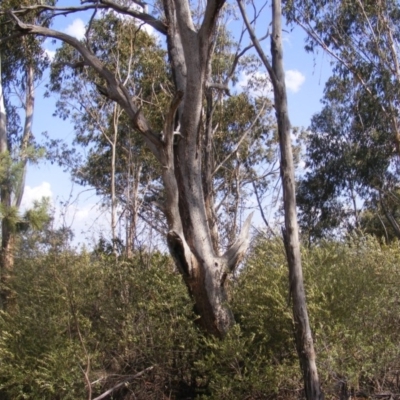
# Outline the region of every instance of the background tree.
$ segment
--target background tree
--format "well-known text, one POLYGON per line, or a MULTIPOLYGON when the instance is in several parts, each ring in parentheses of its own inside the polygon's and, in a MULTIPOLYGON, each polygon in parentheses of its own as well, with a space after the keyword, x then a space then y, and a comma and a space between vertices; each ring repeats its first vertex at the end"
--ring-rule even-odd
MULTIPOLYGON (((18 34, 14 35, 5 15, 0 14, 0 36, 7 36, 11 39, 1 44, 0 51, 0 148, 1 166, 0 177, 1 229, 0 272, 0 298, 1 306, 5 308, 9 299, 8 282, 12 274, 14 258, 14 247, 19 218, 18 211, 20 207, 25 186, 25 179, 28 160, 35 160, 39 155, 33 144, 32 124, 34 109, 34 85, 36 80, 40 78, 46 63, 46 59, 40 46, 40 40, 33 37, 22 37, 18 34), (20 110, 22 110, 23 120, 21 123, 20 110)), ((4 9, 23 4, 10 1, 6 1, 0 6, 4 9)), ((36 18, 34 14, 30 13, 26 17, 31 21, 36 18)))
POLYGON ((387 190, 383 189, 375 192, 365 203, 364 208, 360 214, 360 226, 363 231, 387 242, 389 242, 400 238, 399 233, 400 233, 399 226, 400 216, 399 211, 399 189, 395 187, 392 187, 387 190))
MULTIPOLYGON (((117 240, 125 241, 125 253, 130 256, 138 239, 137 231, 139 214, 152 214, 155 210, 147 210, 150 184, 159 179, 160 171, 150 153, 144 149, 143 140, 134 130, 125 114, 118 105, 112 102, 99 92, 96 77, 90 69, 82 67, 78 53, 69 46, 65 45, 57 51, 52 67, 50 90, 59 94, 56 115, 64 119, 70 118, 74 125, 75 133, 74 146, 85 147, 85 154, 78 165, 64 156, 65 152, 52 155, 70 169, 74 178, 79 184, 93 186, 106 204, 111 203, 111 219, 112 245, 115 251, 117 240), (117 237, 117 223, 125 228, 124 238, 117 237)), ((157 45, 155 36, 151 36, 130 20, 122 19, 111 13, 93 21, 89 40, 96 44, 95 53, 107 65, 116 65, 116 73, 131 91, 136 93, 143 109, 153 116, 152 121, 158 131, 162 131, 162 121, 160 117, 170 95, 170 87, 165 61, 165 52, 157 45), (110 40, 109 31, 114 32, 110 40)), ((60 143, 52 141, 53 153, 57 153, 60 143)), ((151 217, 145 219, 152 221, 151 217)))
MULTIPOLYGON (((363 200, 367 202, 370 212, 377 209, 379 194, 386 193, 396 187, 398 179, 399 133, 399 70, 399 4, 394 1, 383 1, 375 2, 358 0, 354 2, 344 1, 334 3, 286 1, 285 11, 289 21, 299 24, 308 35, 306 49, 312 51, 321 48, 333 57, 333 76, 328 83, 325 95, 323 115, 315 117, 312 125, 318 132, 312 133, 311 138, 308 162, 315 171, 311 171, 300 187, 299 197, 304 217, 302 224, 310 236, 321 237, 340 227, 350 229, 360 225, 358 214, 363 200), (315 158, 315 162, 310 158, 322 152, 326 160, 315 158), (322 121, 326 116, 331 126, 322 121), (335 141, 328 139, 333 135, 335 141), (335 164, 341 168, 335 170, 335 164), (344 126, 340 127, 339 119, 344 126)), ((390 215, 385 223, 390 225, 394 220, 390 215)))
POLYGON ((321 47, 334 58, 334 75, 340 77, 345 77, 351 74, 358 83, 363 91, 364 96, 369 97, 369 101, 374 101, 377 107, 386 118, 391 126, 386 139, 393 144, 399 153, 398 102, 398 97, 400 80, 399 57, 398 53, 399 45, 399 3, 391 0, 384 0, 379 2, 358 0, 354 2, 346 1, 331 3, 316 1, 307 1, 303 2, 291 1, 286 3, 285 11, 289 21, 294 22, 302 26, 308 36, 306 49, 311 50, 321 47))
MULTIPOLYGON (((363 87, 355 78, 350 75, 346 77, 333 77, 327 83, 323 100, 324 109, 312 118, 307 140, 306 160, 307 170, 299 185, 298 194, 302 232, 309 242, 331 235, 339 235, 360 227, 360 214, 364 201, 371 212, 379 202, 380 193, 388 193, 395 189, 398 181, 398 155, 393 142, 387 140, 387 133, 391 128, 391 123, 382 112, 375 98, 368 96, 363 87)), ((390 224, 391 219, 388 214, 389 219, 384 215, 385 224, 390 224)))

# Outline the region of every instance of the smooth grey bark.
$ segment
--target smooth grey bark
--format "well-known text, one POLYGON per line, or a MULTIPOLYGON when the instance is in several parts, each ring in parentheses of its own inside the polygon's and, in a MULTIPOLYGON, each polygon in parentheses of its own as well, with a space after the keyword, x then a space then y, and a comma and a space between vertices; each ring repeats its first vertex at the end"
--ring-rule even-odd
POLYGON ((112 115, 113 119, 112 128, 112 134, 111 138, 103 129, 101 129, 103 134, 108 142, 111 148, 111 213, 111 221, 112 243, 113 254, 117 257, 118 256, 116 239, 117 240, 116 230, 117 226, 117 220, 116 209, 117 205, 116 196, 116 186, 115 182, 116 174, 116 151, 118 135, 118 121, 121 113, 117 104, 114 104, 113 112, 112 115))
POLYGON ((13 205, 19 208, 21 203, 24 192, 28 159, 28 148, 30 140, 32 136, 32 129, 34 110, 35 97, 34 82, 34 68, 32 64, 28 64, 26 68, 25 89, 25 102, 24 106, 25 118, 23 133, 19 150, 19 162, 20 162, 22 171, 21 176, 14 190, 15 197, 14 195, 13 205))
POLYGON ((0 152, 1 154, 7 151, 8 150, 7 139, 6 117, 6 113, 4 97, 3 91, 2 78, 1 61, 3 60, 1 59, 2 55, 0 51, 0 152))
MULTIPOLYGON (((1 231, 2 235, 0 255, 0 303, 1 309, 6 309, 8 294, 7 286, 9 278, 11 265, 9 258, 10 236, 6 218, 3 217, 1 223, 1 231)), ((0 156, 3 163, 8 155, 7 124, 6 113, 3 89, 1 69, 1 51, 0 54, 0 156)), ((10 205, 11 198, 6 182, 1 182, 0 199, 3 209, 6 210, 10 205)))
MULTIPOLYGON (((64 33, 44 27, 25 23, 14 13, 10 13, 20 33, 45 36, 59 39, 71 45, 81 54, 84 64, 93 68, 106 82, 106 87, 102 91, 108 98, 117 102, 128 115, 134 128, 142 134, 147 145, 162 166, 162 176, 165 193, 165 213, 168 225, 167 242, 172 256, 194 300, 197 311, 200 316, 199 322, 207 332, 216 336, 223 337, 234 322, 233 314, 228 306, 225 285, 226 276, 237 267, 247 249, 251 215, 246 219, 241 233, 227 251, 222 256, 217 242, 215 213, 211 189, 207 180, 212 178, 214 165, 210 154, 204 155, 204 141, 209 150, 211 130, 204 132, 203 105, 207 87, 207 81, 217 19, 225 0, 210 0, 206 2, 204 16, 199 28, 194 25, 188 0, 163 0, 165 22, 150 19, 147 13, 123 11, 145 22, 151 21, 151 25, 166 36, 169 57, 176 93, 166 117, 162 138, 152 130, 139 105, 130 94, 122 82, 100 62, 85 44, 64 33), (180 134, 178 142, 174 144, 174 134, 177 118, 180 125, 180 134)), ((98 0, 93 7, 110 7, 119 12, 118 6, 107 0, 98 0)))
POLYGON ((257 52, 268 72, 273 86, 281 155, 280 169, 283 192, 283 198, 285 222, 285 228, 282 229, 289 271, 289 285, 293 311, 296 345, 304 382, 306 399, 311 400, 323 400, 323 394, 321 390, 316 364, 316 359, 306 303, 306 298, 303 280, 299 236, 299 231, 296 208, 295 181, 291 137, 291 127, 289 118, 283 61, 281 16, 281 0, 272 0, 272 22, 271 49, 272 63, 270 63, 259 43, 246 14, 242 0, 237 0, 249 34, 257 52))

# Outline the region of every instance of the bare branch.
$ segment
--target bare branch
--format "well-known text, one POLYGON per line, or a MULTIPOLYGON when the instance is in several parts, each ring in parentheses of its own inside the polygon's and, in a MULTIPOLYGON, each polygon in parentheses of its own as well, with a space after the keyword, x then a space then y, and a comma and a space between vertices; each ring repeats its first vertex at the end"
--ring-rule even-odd
POLYGON ((153 220, 148 218, 142 213, 138 212, 138 216, 147 224, 158 233, 163 237, 166 237, 167 235, 167 227, 166 230, 162 230, 157 224, 155 224, 153 220))
POLYGON ((230 92, 229 88, 226 84, 220 83, 207 83, 206 86, 207 88, 221 90, 219 91, 224 91, 227 96, 230 96, 230 92))
POLYGON ((277 236, 269 224, 264 212, 259 194, 257 188, 256 184, 254 180, 252 180, 252 182, 254 193, 255 194, 258 206, 262 219, 264 222, 264 223, 268 229, 272 234, 275 238, 277 236))
POLYGON ((81 61, 74 63, 68 62, 66 61, 62 61, 64 62, 59 62, 52 64, 53 66, 57 68, 66 66, 72 69, 76 69, 84 67, 85 65, 89 65, 84 62, 85 61, 81 61))
POLYGON ((249 50, 255 46, 252 44, 247 46, 241 51, 237 51, 236 53, 230 70, 225 81, 225 83, 232 77, 235 71, 240 58, 249 50))
POLYGON ((206 9, 202 25, 199 32, 200 39, 206 42, 208 42, 212 34, 212 30, 215 26, 215 22, 218 16, 220 10, 224 4, 226 0, 208 0, 206 9))
POLYGON ((225 158, 215 169, 212 175, 214 176, 219 169, 225 164, 232 155, 236 153, 239 148, 241 144, 252 129, 262 114, 265 108, 266 104, 266 102, 264 102, 262 107, 249 128, 245 131, 239 140, 234 149, 231 153, 228 154, 225 158))
POLYGON ((274 71, 271 64, 265 54, 258 39, 257 38, 253 29, 249 21, 247 14, 243 5, 242 0, 237 0, 241 13, 250 37, 253 43, 260 58, 267 69, 274 87, 278 84, 278 81, 274 71))
POLYGON ((93 22, 98 10, 99 3, 97 0, 95 7, 88 24, 87 27, 85 34, 86 42, 88 46, 89 44, 89 37, 90 31, 92 27, 93 22))
MULTIPOLYGON (((93 5, 81 6, 61 7, 45 5, 41 5, 37 4, 37 5, 26 6, 22 6, 18 9, 13 11, 14 14, 23 15, 31 11, 39 10, 39 13, 46 11, 60 12, 60 14, 56 13, 55 16, 60 15, 64 15, 68 13, 71 13, 85 11, 95 8, 95 6, 93 5)), ((8 11, 0 11, 0 15, 4 15, 8 11)), ((100 8, 105 8, 107 7, 99 5, 100 8)))
POLYGON ((51 29, 45 27, 23 23, 14 13, 10 13, 11 17, 15 20, 20 30, 25 34, 36 34, 42 36, 55 38, 69 44, 79 52, 87 65, 91 66, 107 83, 107 87, 103 94, 115 101, 125 110, 130 118, 135 129, 142 133, 149 148, 158 159, 159 155, 159 139, 152 131, 146 119, 140 109, 133 102, 129 93, 122 83, 116 79, 113 73, 105 67, 99 59, 81 42, 68 34, 51 29))
MULTIPOLYGON (((151 15, 145 12, 141 12, 131 7, 122 6, 110 0, 100 0, 101 4, 116 11, 121 14, 129 15, 140 20, 154 28, 155 30, 164 35, 168 34, 167 33, 167 28, 166 24, 159 20, 155 18, 151 15)), ((146 4, 138 1, 134 1, 134 3, 145 9, 146 4)))
MULTIPOLYGON (((99 1, 87 1, 82 3, 91 3, 89 4, 80 6, 62 7, 43 5, 35 5, 20 7, 20 9, 13 11, 14 14, 23 15, 31 11, 37 10, 41 13, 47 11, 53 11, 54 13, 52 17, 89 10, 104 9, 113 9, 119 13, 133 17, 140 20, 154 28, 154 29, 165 36, 167 33, 167 28, 165 24, 151 15, 145 12, 141 12, 130 7, 123 6, 109 0, 101 0, 99 1)), ((144 8, 146 7, 144 3, 135 1, 134 3, 144 8)), ((4 12, 0 12, 1 16, 4 12)))
POLYGON ((147 372, 151 371, 154 367, 155 366, 151 366, 136 374, 126 379, 122 382, 113 387, 94 399, 92 400, 100 400, 104 399, 108 397, 116 390, 122 387, 126 384, 132 380, 137 378, 143 375, 147 372))

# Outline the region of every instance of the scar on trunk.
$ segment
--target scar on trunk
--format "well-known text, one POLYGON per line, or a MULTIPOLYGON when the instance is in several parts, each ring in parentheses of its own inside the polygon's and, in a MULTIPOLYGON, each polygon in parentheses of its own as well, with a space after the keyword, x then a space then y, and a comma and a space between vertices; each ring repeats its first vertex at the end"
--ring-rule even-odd
POLYGON ((178 268, 181 273, 187 275, 185 276, 190 276, 190 269, 187 260, 185 256, 185 251, 183 242, 180 236, 174 231, 170 231, 167 235, 167 240, 170 251, 173 258, 178 268))

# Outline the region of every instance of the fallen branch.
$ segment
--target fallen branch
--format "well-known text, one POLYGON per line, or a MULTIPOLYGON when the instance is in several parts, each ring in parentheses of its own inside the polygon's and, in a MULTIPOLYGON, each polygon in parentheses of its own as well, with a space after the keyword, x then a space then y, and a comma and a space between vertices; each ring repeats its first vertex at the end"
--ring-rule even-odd
POLYGON ((108 390, 99 396, 93 399, 94 400, 99 400, 107 398, 110 395, 116 390, 123 386, 127 383, 134 379, 135 379, 141 376, 155 367, 153 366, 151 366, 136 374, 132 376, 108 390))

